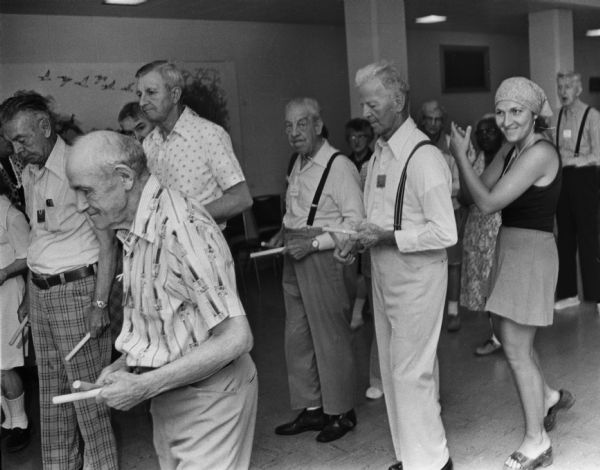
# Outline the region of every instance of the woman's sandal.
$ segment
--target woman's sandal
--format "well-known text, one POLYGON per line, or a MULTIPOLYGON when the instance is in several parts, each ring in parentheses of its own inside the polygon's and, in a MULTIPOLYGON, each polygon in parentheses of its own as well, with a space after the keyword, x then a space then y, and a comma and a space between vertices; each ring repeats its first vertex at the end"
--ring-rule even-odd
POLYGON ((539 467, 547 467, 553 463, 553 452, 551 446, 535 458, 532 459, 525 456, 525 455, 518 451, 513 452, 504 464, 504 470, 533 470, 539 467), (516 462, 517 466, 510 466, 509 464, 511 460, 516 462))
POLYGON ((543 422, 546 432, 549 432, 556 426, 557 412, 562 409, 566 410, 572 407, 575 402, 575 399, 571 393, 566 390, 562 389, 558 391, 560 395, 558 402, 556 404, 549 408, 547 414, 544 418, 543 422))

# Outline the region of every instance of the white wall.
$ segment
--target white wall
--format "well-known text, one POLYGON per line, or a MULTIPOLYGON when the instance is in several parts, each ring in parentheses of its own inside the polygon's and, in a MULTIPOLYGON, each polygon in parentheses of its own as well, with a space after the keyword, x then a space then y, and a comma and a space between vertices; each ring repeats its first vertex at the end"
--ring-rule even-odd
MULTIPOLYGON (((291 152, 283 131, 283 108, 286 101, 297 95, 313 96, 321 102, 325 121, 331 133, 333 143, 343 147, 343 127, 349 113, 344 27, 303 25, 120 18, 19 15, 0 15, 0 63, 140 63, 164 58, 176 61, 234 61, 237 77, 241 127, 241 148, 236 148, 253 194, 257 195, 283 191, 286 165, 291 152)), ((113 127, 115 122, 105 124, 113 127)))

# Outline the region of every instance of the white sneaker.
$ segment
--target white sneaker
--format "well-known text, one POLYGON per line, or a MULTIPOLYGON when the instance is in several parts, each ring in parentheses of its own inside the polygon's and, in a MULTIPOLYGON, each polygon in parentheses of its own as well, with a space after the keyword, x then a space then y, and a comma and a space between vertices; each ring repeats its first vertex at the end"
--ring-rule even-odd
POLYGON ((366 391, 365 395, 368 399, 375 400, 380 399, 384 395, 382 390, 376 387, 370 386, 366 391))
POLYGON ((554 307, 555 310, 560 310, 571 307, 578 306, 580 303, 579 297, 575 296, 573 297, 565 298, 557 301, 555 302, 554 307))

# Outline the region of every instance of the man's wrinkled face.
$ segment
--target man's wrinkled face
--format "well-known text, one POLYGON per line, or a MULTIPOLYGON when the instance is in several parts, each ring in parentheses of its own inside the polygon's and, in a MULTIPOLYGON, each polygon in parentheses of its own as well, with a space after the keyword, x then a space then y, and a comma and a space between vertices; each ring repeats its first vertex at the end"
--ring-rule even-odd
POLYGON ((405 102, 398 102, 394 97, 393 93, 385 88, 379 78, 375 78, 364 83, 358 88, 363 117, 368 120, 376 134, 381 136, 387 141, 401 125, 404 120, 400 114, 405 102))
POLYGON ((573 78, 560 78, 558 81, 558 95, 560 99, 563 106, 569 106, 578 98, 582 91, 579 81, 573 78))
POLYGON ((443 128, 444 123, 444 119, 443 112, 438 108, 427 108, 423 110, 421 125, 422 130, 433 140, 437 140, 443 128))
POLYGON ((142 116, 134 117, 128 117, 120 121, 119 123, 124 134, 134 137, 141 143, 148 134, 153 130, 154 126, 148 119, 142 116))
POLYGON ((309 109, 303 105, 297 104, 291 106, 286 110, 284 128, 290 144, 295 151, 302 155, 313 155, 318 138, 322 130, 322 120, 311 115, 309 109))
POLYGON ((138 78, 137 83, 137 95, 139 99, 139 104, 146 115, 151 122, 158 123, 165 120, 177 105, 177 100, 173 89, 169 88, 162 76, 156 71, 152 71, 138 78))
POLYGON ((27 111, 23 111, 16 114, 11 120, 6 122, 2 127, 4 138, 12 144, 15 155, 22 160, 25 165, 29 164, 42 165, 46 162, 54 146, 54 144, 51 138, 52 134, 51 124, 47 116, 40 113, 27 111))
POLYGON ((119 228, 124 218, 127 206, 127 194, 121 180, 117 174, 104 171, 89 162, 86 158, 73 153, 69 158, 67 165, 67 175, 71 187, 77 192, 77 210, 87 215, 98 229, 119 228), (88 162, 87 166, 82 162, 88 162))

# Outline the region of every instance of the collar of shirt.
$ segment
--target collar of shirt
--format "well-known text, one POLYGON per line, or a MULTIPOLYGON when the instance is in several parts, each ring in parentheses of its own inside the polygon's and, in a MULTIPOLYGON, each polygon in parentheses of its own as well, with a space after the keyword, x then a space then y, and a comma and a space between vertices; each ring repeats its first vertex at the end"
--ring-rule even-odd
POLYGON ((155 230, 147 230, 154 227, 151 221, 156 215, 157 205, 157 201, 163 188, 155 177, 151 175, 146 183, 141 195, 134 221, 130 230, 119 230, 117 235, 126 247, 131 243, 131 237, 133 236, 144 239, 150 243, 154 242, 156 235, 155 230))
POLYGON ((336 152, 336 149, 333 148, 325 138, 322 145, 315 155, 310 159, 313 162, 324 168, 325 168, 332 154, 336 152))
POLYGON ((399 160, 405 147, 409 141, 408 137, 415 131, 417 127, 413 119, 409 116, 399 128, 394 133, 388 141, 386 141, 381 137, 377 140, 376 145, 379 149, 379 154, 385 147, 389 147, 395 159, 399 160))
POLYGON ((580 113, 583 114, 583 112, 587 107, 587 105, 580 100, 578 99, 570 106, 564 106, 563 108, 565 113, 572 116, 576 115, 580 113))
POLYGON ((31 176, 38 177, 46 168, 55 175, 55 176, 61 180, 66 180, 66 175, 65 170, 66 144, 59 135, 55 144, 50 154, 43 167, 39 167, 33 164, 28 164, 27 169, 31 176))
POLYGON ((193 137, 194 133, 193 121, 192 119, 195 114, 189 107, 185 106, 181 115, 180 115, 173 128, 165 140, 162 135, 158 126, 146 137, 146 139, 150 138, 153 143, 157 145, 161 145, 166 140, 173 134, 176 134, 187 140, 193 137))

